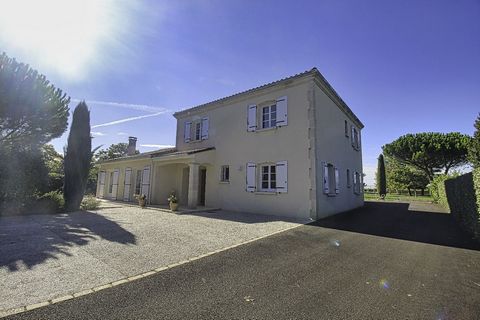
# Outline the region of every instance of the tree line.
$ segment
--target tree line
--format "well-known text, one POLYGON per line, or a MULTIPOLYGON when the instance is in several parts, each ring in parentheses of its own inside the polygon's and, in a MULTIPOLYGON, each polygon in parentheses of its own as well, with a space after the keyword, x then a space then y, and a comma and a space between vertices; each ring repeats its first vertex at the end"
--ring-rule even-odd
POLYGON ((422 193, 440 176, 447 176, 452 175, 452 171, 467 165, 480 162, 480 114, 474 125, 476 129, 473 137, 458 132, 444 133, 431 132, 412 134, 407 134, 382 147, 383 153, 379 156, 376 177, 377 191, 381 197, 388 192, 399 192, 406 189, 411 196, 411 191, 420 189, 422 193))
POLYGON ((68 126, 70 97, 60 89, 51 84, 46 78, 28 65, 15 60, 3 52, 0 56, 0 213, 20 213, 32 211, 74 211, 80 208, 85 193, 95 193, 97 176, 96 161, 122 156, 126 154, 127 144, 113 145, 106 150, 92 149, 92 139, 90 131, 90 114, 87 104, 82 101, 74 109, 67 143, 63 155, 57 152, 49 142, 63 135, 68 126))

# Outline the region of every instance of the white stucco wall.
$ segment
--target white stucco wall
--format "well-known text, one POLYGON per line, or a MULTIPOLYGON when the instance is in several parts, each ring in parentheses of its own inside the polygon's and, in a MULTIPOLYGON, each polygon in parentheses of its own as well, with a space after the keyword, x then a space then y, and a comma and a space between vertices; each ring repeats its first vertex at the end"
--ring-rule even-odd
POLYGON ((316 116, 315 127, 315 137, 317 189, 317 218, 325 217, 337 213, 350 210, 363 205, 363 194, 355 194, 353 188, 353 181, 351 181, 351 187, 347 188, 347 175, 346 170, 350 168, 351 178, 354 172, 357 171, 362 175, 362 156, 361 149, 358 151, 353 148, 350 139, 350 125, 354 123, 353 119, 340 109, 325 92, 321 89, 319 85, 315 83, 314 87, 315 95, 315 112, 316 116), (340 181, 340 192, 334 196, 330 196, 323 193, 323 170, 322 161, 332 164, 338 168, 340 181), (347 120, 349 131, 349 137, 345 137, 344 124, 344 120, 347 120))
POLYGON ((220 104, 216 107, 203 109, 202 112, 194 112, 179 116, 177 127, 177 146, 179 150, 200 148, 212 146, 216 147, 213 166, 207 168, 207 190, 206 205, 212 207, 220 207, 228 210, 306 218, 310 216, 308 164, 308 142, 307 135, 308 129, 307 102, 308 79, 301 79, 284 85, 257 92, 249 96, 234 100, 227 105, 220 104), (259 164, 269 162, 275 163, 279 161, 288 161, 288 194, 271 194, 259 192, 254 193, 246 192, 246 162, 253 162, 259 164), (263 102, 273 101, 282 96, 288 96, 288 126, 252 132, 247 132, 247 107, 251 104, 255 104, 260 107, 263 102), (205 116, 209 116, 209 139, 201 142, 184 143, 184 121, 193 121, 205 116), (220 183, 220 171, 222 165, 230 165, 230 183, 220 183))

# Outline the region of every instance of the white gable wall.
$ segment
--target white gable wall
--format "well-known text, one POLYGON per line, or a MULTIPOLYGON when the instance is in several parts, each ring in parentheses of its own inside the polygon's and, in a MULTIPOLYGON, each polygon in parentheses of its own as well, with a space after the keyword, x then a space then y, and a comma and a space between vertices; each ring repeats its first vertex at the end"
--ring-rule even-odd
POLYGON ((350 189, 347 186, 347 169, 350 169, 350 180, 356 170, 362 174, 362 163, 361 146, 359 151, 355 150, 352 146, 350 134, 351 130, 349 129, 349 137, 345 137, 345 129, 344 122, 346 119, 350 128, 352 124, 356 126, 358 131, 361 131, 355 124, 353 119, 337 106, 332 100, 321 88, 319 84, 314 84, 315 98, 315 144, 317 192, 317 218, 321 218, 333 214, 344 211, 350 210, 363 205, 363 194, 355 194, 352 180, 350 189), (332 189, 329 196, 323 192, 323 167, 322 162, 330 163, 337 168, 339 180, 338 189, 338 194, 332 189))

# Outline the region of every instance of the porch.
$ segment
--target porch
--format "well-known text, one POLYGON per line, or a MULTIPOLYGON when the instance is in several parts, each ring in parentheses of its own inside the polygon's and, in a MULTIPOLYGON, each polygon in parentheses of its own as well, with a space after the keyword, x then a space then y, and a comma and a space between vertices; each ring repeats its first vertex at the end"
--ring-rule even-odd
POLYGON ((207 171, 213 170, 214 148, 206 148, 179 152, 174 150, 167 153, 150 153, 147 157, 140 155, 136 157, 121 159, 108 163, 102 164, 102 170, 99 175, 99 182, 97 196, 112 200, 122 200, 126 202, 135 202, 135 195, 144 194, 147 198, 147 203, 151 206, 159 206, 167 209, 168 203, 168 198, 173 192, 178 197, 180 208, 185 209, 203 208, 209 205, 207 199, 207 171))

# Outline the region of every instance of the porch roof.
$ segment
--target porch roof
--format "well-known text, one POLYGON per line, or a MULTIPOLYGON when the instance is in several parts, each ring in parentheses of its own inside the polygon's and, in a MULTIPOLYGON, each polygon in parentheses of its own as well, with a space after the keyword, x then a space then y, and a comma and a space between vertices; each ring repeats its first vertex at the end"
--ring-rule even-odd
POLYGON ((102 164, 118 162, 146 159, 156 159, 160 160, 162 158, 172 158, 191 155, 207 151, 214 150, 214 147, 208 147, 206 148, 202 148, 187 150, 179 151, 175 148, 162 149, 138 154, 130 156, 127 156, 109 160, 100 161, 99 163, 102 164))

